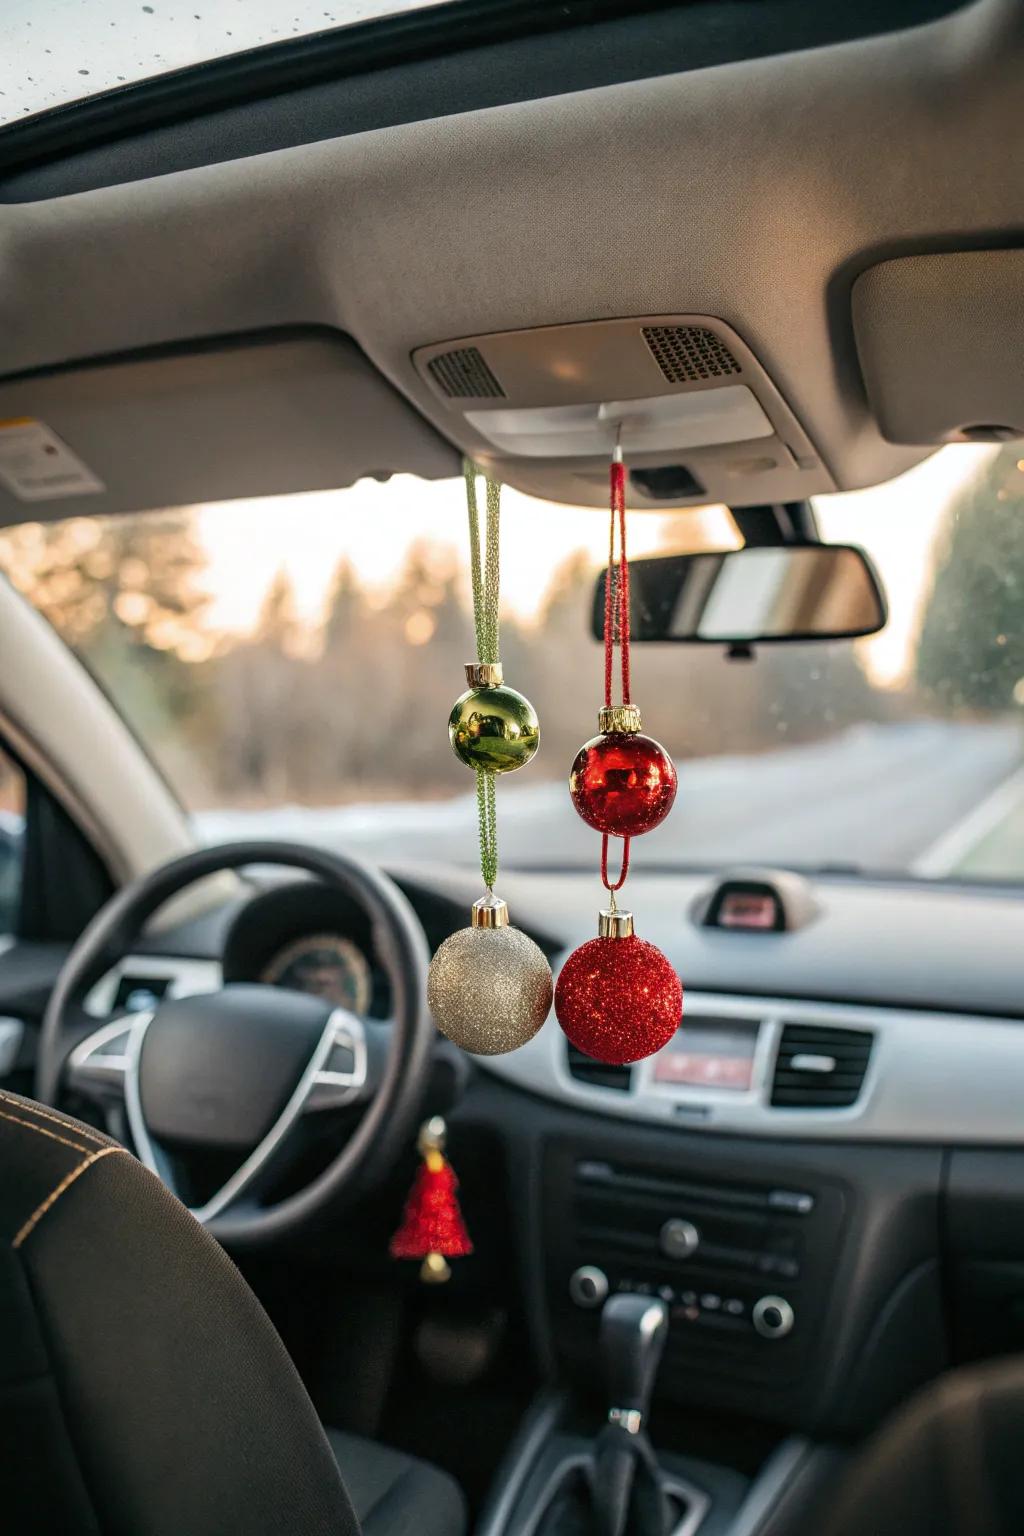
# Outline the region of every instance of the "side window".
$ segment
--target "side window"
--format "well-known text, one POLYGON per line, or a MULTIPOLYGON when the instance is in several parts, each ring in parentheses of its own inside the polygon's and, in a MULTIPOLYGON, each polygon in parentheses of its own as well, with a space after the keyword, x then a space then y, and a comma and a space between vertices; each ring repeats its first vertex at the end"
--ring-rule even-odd
POLYGON ((0 942, 13 936, 17 928, 21 897, 24 862, 26 799, 26 784, 22 770, 0 749, 0 942))

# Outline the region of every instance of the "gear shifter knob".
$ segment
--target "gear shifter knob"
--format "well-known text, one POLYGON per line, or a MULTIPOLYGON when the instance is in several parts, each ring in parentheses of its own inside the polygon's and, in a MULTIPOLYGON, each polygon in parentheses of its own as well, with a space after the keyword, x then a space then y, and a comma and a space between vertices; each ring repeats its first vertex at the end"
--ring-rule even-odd
POLYGON ((633 1294, 614 1295, 605 1305, 601 1315, 600 1344, 609 1399, 609 1422, 620 1424, 631 1433, 640 1432, 649 1408, 656 1374, 665 1346, 668 1330, 668 1309, 662 1300, 633 1294))

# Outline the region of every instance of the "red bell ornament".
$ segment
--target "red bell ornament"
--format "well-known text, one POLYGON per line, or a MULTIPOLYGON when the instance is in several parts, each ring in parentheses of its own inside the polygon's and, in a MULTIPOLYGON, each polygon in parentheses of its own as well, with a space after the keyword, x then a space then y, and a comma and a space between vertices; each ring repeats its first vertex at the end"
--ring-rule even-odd
POLYGON ((573 951, 563 965, 555 988, 555 1012, 562 1030, 574 1047, 596 1060, 615 1065, 631 1064, 657 1052, 672 1039, 681 1022, 684 990, 674 967, 657 947, 635 936, 632 913, 611 908, 600 913, 599 936, 573 951))
POLYGON ((655 739, 640 733, 640 712, 633 704, 604 707, 598 716, 601 734, 588 741, 579 751, 573 763, 569 779, 571 798, 580 817, 598 832, 621 837, 635 837, 656 828, 669 814, 677 794, 677 772, 669 754, 655 739))
POLYGON ((446 1126, 442 1117, 433 1117, 420 1127, 418 1147, 422 1160, 404 1209, 400 1227, 391 1240, 389 1251, 393 1258, 422 1260, 420 1278, 426 1283, 443 1283, 450 1278, 449 1258, 472 1254, 473 1246, 464 1222, 457 1197, 458 1181, 444 1154, 446 1126))

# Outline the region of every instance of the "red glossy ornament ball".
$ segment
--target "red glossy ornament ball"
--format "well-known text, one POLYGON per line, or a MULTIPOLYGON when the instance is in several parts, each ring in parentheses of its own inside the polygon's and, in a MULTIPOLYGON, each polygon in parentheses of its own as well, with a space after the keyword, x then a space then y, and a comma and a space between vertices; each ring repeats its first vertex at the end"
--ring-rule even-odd
POLYGON ((557 982, 554 999, 557 1021, 572 1044, 592 1058, 611 1064, 628 1064, 642 1059, 661 1049, 674 1036, 682 1017, 683 989, 676 971, 659 948, 635 936, 595 938, 576 949, 565 961, 557 982))
POLYGON ((608 732, 591 739, 580 749, 572 766, 569 782, 572 799, 581 818, 597 831, 618 836, 638 836, 658 826, 671 810, 677 791, 677 773, 671 757, 658 742, 645 734, 608 732))

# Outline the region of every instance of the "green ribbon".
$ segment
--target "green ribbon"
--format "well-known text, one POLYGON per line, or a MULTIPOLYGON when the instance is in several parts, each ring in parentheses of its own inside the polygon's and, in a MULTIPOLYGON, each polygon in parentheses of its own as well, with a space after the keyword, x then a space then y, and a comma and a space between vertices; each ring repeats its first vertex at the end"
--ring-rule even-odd
POLYGON ((481 472, 472 460, 466 457, 463 461, 469 523, 470 555, 474 618, 478 658, 481 663, 496 663, 500 660, 499 647, 499 596, 500 484, 485 474, 486 502, 486 523, 485 548, 481 547, 480 516, 477 498, 477 477, 481 472))
MULTIPOLYGON (((478 466, 468 457, 463 460, 469 528, 470 559, 474 620, 478 660, 483 663, 498 663, 500 659, 499 619, 500 565, 500 484, 484 473, 486 513, 485 534, 482 546, 477 488, 478 466)), ((476 781, 481 872, 488 891, 492 893, 498 872, 498 855, 494 772, 477 767, 476 781)))

